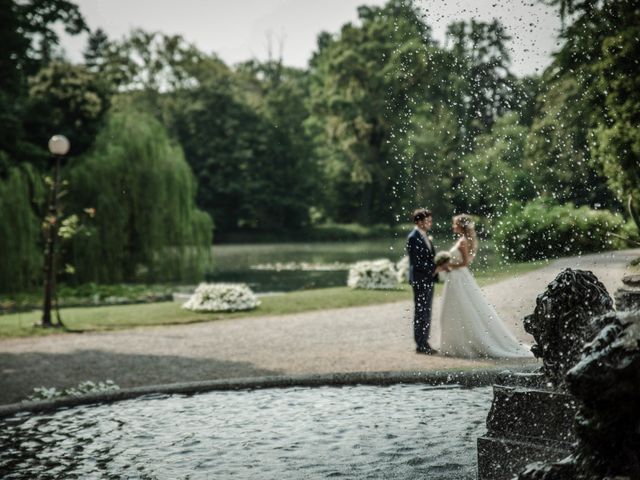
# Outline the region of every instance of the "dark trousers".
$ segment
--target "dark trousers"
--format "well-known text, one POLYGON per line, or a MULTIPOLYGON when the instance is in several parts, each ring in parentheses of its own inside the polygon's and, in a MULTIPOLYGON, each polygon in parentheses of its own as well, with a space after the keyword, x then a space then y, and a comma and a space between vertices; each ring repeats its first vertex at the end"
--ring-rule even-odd
POLYGON ((428 342, 430 333, 433 291, 433 283, 427 284, 419 284, 413 286, 414 298, 414 338, 418 349, 425 349, 428 342))

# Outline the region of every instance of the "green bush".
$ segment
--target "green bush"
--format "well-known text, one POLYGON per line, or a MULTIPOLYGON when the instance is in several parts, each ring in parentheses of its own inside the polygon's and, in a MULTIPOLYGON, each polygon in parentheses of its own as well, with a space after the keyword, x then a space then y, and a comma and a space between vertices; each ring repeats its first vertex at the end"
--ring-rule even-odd
POLYGON ((619 233, 616 234, 614 240, 614 246, 619 249, 630 248, 636 248, 640 247, 640 231, 633 220, 628 220, 622 227, 619 233))
MULTIPOLYGON (((62 284, 57 285, 57 295, 58 303, 61 308, 70 307, 80 307, 104 305, 120 305, 140 303, 147 303, 172 300, 174 291, 179 290, 175 285, 155 284, 105 284, 88 283, 77 286, 62 284)), ((42 291, 39 289, 11 294, 0 294, 0 315, 8 313, 38 309, 42 307, 42 291)))
POLYGON ((546 199, 536 199, 524 205, 516 204, 510 207, 507 214, 496 223, 493 237, 498 251, 508 261, 524 261, 565 256, 600 251, 616 247, 613 234, 619 235, 625 223, 621 215, 605 210, 594 210, 585 206, 577 208, 571 203, 559 205, 546 199))

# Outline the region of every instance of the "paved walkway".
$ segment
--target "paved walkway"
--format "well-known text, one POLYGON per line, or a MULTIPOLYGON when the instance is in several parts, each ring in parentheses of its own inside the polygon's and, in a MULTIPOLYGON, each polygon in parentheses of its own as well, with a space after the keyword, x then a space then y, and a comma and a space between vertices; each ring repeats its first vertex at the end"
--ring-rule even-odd
MULTIPOLYGON (((124 331, 59 335, 0 341, 0 403, 14 402, 23 398, 36 386, 68 387, 85 380, 113 380, 122 387, 189 381, 268 375, 368 371, 424 371, 452 368, 468 368, 501 364, 494 361, 475 361, 437 356, 415 355, 411 322, 412 303, 407 301, 380 305, 329 310, 287 315, 227 320, 185 325, 140 328, 124 331)), ((530 344, 531 340, 522 328, 522 318, 533 311, 536 297, 563 268, 570 267, 593 271, 612 294, 618 286, 627 263, 640 255, 639 249, 556 260, 541 269, 502 281, 483 288, 485 294, 518 338, 530 344)), ((438 319, 439 301, 437 297, 434 302, 434 318, 438 319)), ((439 337, 437 321, 433 329, 433 338, 439 337)))

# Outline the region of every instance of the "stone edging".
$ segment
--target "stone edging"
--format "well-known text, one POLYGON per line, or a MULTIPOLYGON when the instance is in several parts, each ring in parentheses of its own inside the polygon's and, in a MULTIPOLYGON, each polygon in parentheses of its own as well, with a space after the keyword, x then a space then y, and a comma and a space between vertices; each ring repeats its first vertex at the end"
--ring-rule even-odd
POLYGON ((428 372, 358 372, 304 375, 251 377, 136 387, 72 397, 67 397, 58 399, 0 405, 0 418, 11 416, 18 413, 40 413, 87 404, 115 402, 155 394, 192 394, 212 391, 275 388, 335 386, 360 385, 385 385, 419 383, 430 385, 460 385, 464 387, 486 386, 492 384, 498 375, 506 370, 513 371, 530 371, 539 368, 535 365, 530 367, 480 369, 474 370, 444 370, 428 372))

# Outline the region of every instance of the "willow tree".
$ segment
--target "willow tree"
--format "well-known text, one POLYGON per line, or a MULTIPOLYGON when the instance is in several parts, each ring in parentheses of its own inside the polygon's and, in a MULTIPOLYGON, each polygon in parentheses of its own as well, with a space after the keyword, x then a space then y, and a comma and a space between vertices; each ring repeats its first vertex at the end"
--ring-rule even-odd
MULTIPOLYGON (((40 220, 33 210, 33 203, 43 199, 42 182, 29 165, 24 165, 20 167, 10 167, 0 181, 0 242, 0 291, 7 292, 20 292, 34 287, 40 283, 42 268, 42 252, 40 248, 40 220)), ((0 160, 5 156, 0 151, 0 160)))
POLYGON ((66 253, 75 268, 77 281, 117 282, 122 281, 195 281, 202 277, 209 260, 212 235, 212 222, 209 216, 195 207, 196 183, 180 147, 172 143, 162 125, 151 116, 132 112, 112 114, 99 135, 91 152, 71 167, 69 174, 72 202, 76 209, 92 207, 97 211, 91 225, 85 225, 84 231, 74 237, 72 244, 66 253))

